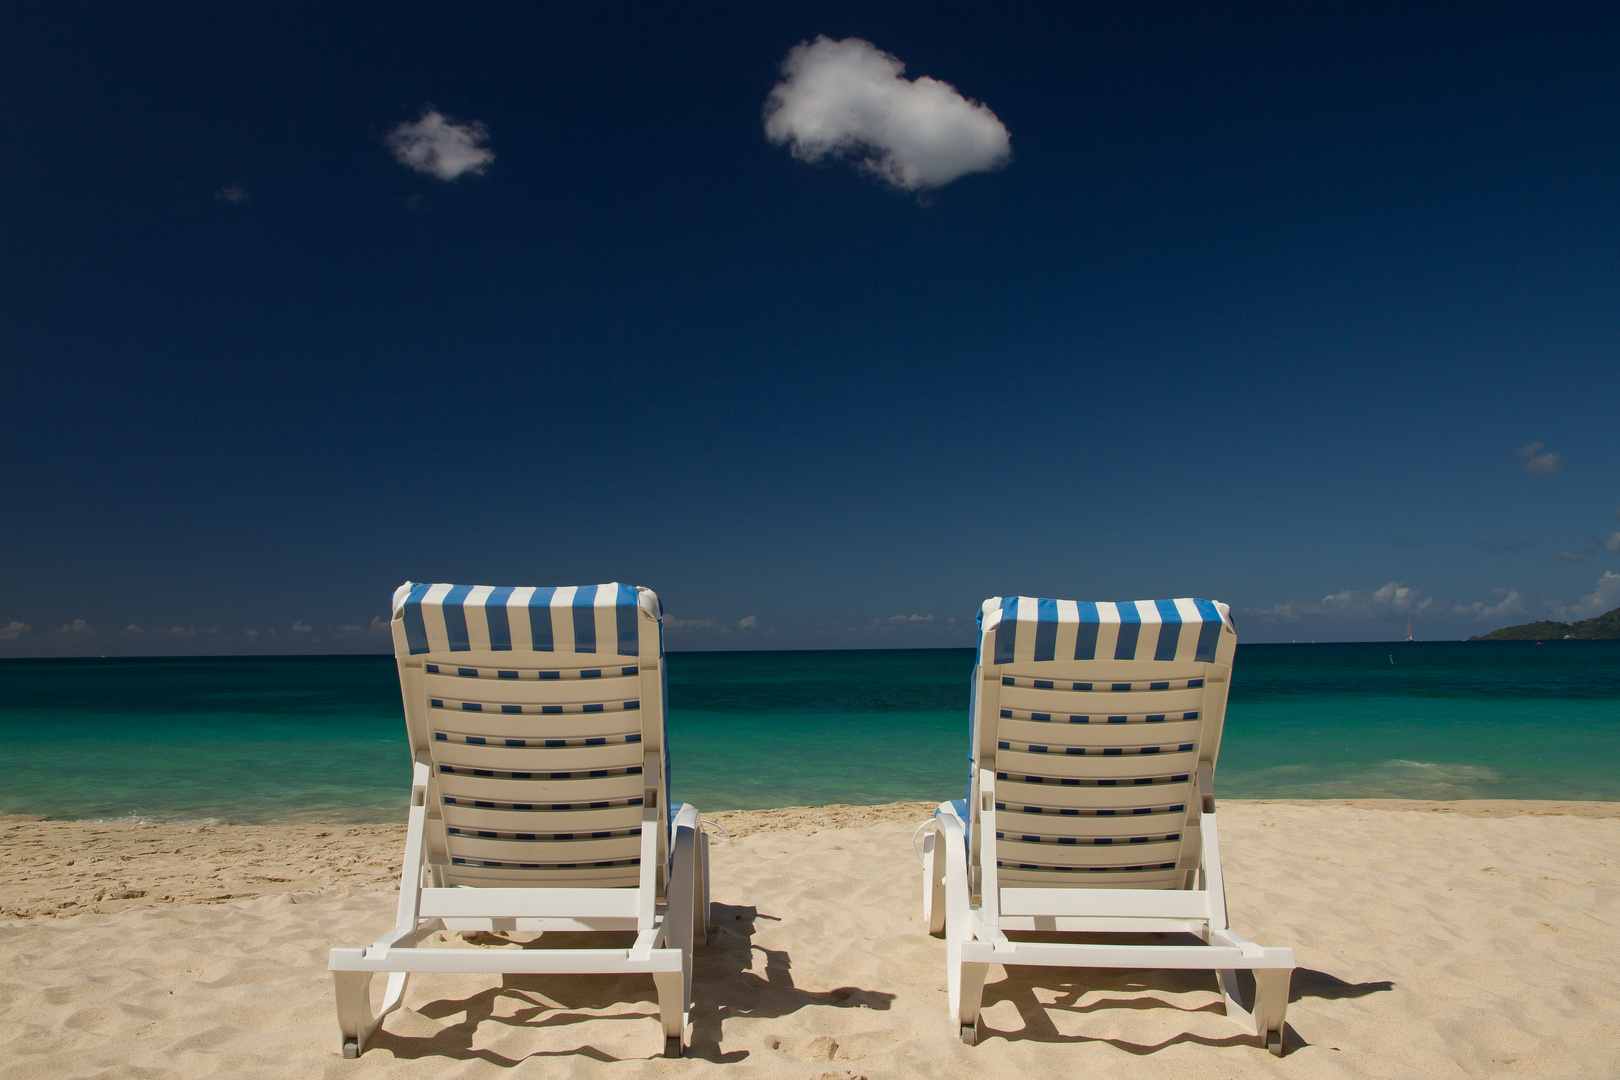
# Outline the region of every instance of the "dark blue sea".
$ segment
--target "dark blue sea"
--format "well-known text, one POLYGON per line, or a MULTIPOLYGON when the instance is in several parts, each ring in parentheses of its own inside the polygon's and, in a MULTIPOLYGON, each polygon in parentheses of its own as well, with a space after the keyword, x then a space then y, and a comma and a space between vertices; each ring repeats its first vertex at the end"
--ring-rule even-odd
MULTIPOLYGON (((394 661, 388 655, 324 658, 0 660, 1 811, 74 819, 401 821, 407 799, 409 768, 394 661)), ((1216 789, 1225 797, 1341 798, 1346 797, 1573 799, 1620 800, 1620 642, 1250 645, 1238 647, 1216 789)), ((967 703, 972 650, 675 653, 668 657, 675 796, 706 810, 942 799, 960 794, 967 772, 967 703)))

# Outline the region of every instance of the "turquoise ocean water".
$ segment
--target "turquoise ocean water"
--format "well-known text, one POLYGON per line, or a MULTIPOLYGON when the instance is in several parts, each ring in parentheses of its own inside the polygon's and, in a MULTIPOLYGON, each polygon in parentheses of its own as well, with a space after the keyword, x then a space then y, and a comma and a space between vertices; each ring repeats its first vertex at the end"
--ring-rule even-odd
MULTIPOLYGON (((0 811, 79 819, 403 821, 409 774, 398 688, 391 656, 329 658, 0 660, 0 734, 7 752, 0 774, 0 811)), ((1343 797, 1620 799, 1620 642, 1240 645, 1217 778, 1217 793, 1230 797, 1343 797)), ((705 810, 939 799, 960 795, 967 772, 966 714, 972 650, 672 654, 668 658, 675 795, 705 810)))

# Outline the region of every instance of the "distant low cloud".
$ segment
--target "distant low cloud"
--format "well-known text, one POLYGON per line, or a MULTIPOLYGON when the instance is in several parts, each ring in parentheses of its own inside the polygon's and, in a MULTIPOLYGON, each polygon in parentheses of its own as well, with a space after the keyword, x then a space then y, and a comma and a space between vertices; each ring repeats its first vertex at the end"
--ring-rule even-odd
POLYGON ((1433 612, 1438 605, 1433 597, 1421 597, 1417 590, 1393 581, 1374 591, 1346 590, 1323 597, 1319 602, 1292 601, 1273 605, 1268 608, 1248 608, 1246 614, 1265 619, 1279 619, 1294 621, 1307 616, 1352 621, 1370 621, 1394 615, 1416 616, 1433 612))
POLYGON ((1610 535, 1604 543, 1605 550, 1611 553, 1620 553, 1620 531, 1616 531, 1610 535))
POLYGON ((719 626, 719 622, 716 618, 693 619, 666 618, 662 621, 665 628, 671 630, 706 629, 713 629, 719 626))
POLYGON ((245 635, 250 639, 256 639, 259 635, 259 630, 250 628, 245 631, 245 635))
POLYGON ((175 626, 167 629, 159 627, 149 628, 144 628, 136 624, 129 624, 120 633, 126 636, 137 637, 156 636, 160 637, 187 638, 195 637, 198 632, 194 629, 175 626))
POLYGON ((783 78, 770 92, 764 108, 765 133, 770 143, 789 146, 794 157, 812 163, 828 158, 856 159, 860 169, 904 191, 940 187, 965 174, 1000 168, 1010 159, 1010 133, 987 105, 966 98, 951 85, 924 75, 912 81, 902 77, 906 67, 898 58, 857 37, 836 41, 823 35, 791 48, 781 67, 783 78))
POLYGON ((1590 618, 1603 614, 1620 606, 1620 574, 1607 570, 1598 582, 1596 589, 1575 604, 1557 609, 1558 618, 1568 620, 1578 620, 1590 618))
POLYGON ((899 624, 908 624, 932 622, 934 618, 933 614, 925 615, 916 614, 908 615, 901 615, 890 616, 887 622, 899 624))
POLYGON ((0 640, 11 640, 31 633, 34 628, 30 625, 13 619, 5 626, 0 628, 0 640))
POLYGON ((1482 539, 1475 544, 1476 549, 1484 553, 1494 555, 1522 553, 1533 549, 1538 545, 1534 539, 1528 539, 1512 544, 1502 544, 1482 539))
POLYGON ((95 632, 89 623, 82 619, 75 619, 70 623, 63 626, 59 631, 60 634, 83 634, 95 632))
POLYGON ((494 153, 482 145, 489 137, 486 127, 480 122, 457 123, 434 109, 427 109, 418 121, 398 124, 386 137, 385 143, 393 152, 398 161, 417 172, 434 176, 441 180, 452 181, 467 173, 483 174, 495 159, 494 153))
POLYGON ((1469 617, 1483 621, 1498 620, 1511 616, 1524 615, 1525 609, 1521 593, 1507 588, 1498 588, 1493 592, 1501 598, 1495 605, 1489 605, 1483 602, 1476 602, 1470 605, 1453 605, 1453 613, 1458 616, 1469 617))
MULTIPOLYGON (((1557 553, 1556 558, 1562 562, 1571 563, 1576 563, 1584 561, 1588 556, 1586 552, 1573 552, 1565 550, 1557 553)), ((1615 535, 1620 538, 1620 532, 1615 535)))
POLYGON ((289 629, 295 633, 308 633, 312 632, 312 626, 300 620, 296 620, 289 629))
POLYGON ((1514 451, 1512 457, 1526 459, 1522 472, 1532 475, 1550 475, 1561 471, 1563 466, 1560 454, 1548 452, 1543 454, 1544 444, 1537 442, 1531 442, 1514 451))
POLYGON ((739 629, 743 629, 758 628, 759 624, 757 616, 752 615, 739 620, 738 625, 739 629))
POLYGON ((216 191, 213 197, 214 201, 232 204, 243 204, 251 201, 251 196, 246 190, 239 186, 225 186, 216 191))

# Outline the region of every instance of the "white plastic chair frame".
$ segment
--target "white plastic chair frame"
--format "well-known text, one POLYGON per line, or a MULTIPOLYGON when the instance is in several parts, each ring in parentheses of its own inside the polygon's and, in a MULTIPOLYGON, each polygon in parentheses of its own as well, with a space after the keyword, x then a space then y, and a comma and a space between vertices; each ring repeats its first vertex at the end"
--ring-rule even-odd
POLYGON ((368 947, 332 949, 330 959, 344 1057, 358 1057, 386 1015, 398 1008, 413 973, 557 974, 649 974, 655 983, 666 1056, 680 1056, 689 1038, 693 943, 706 937, 710 925, 708 843, 694 807, 678 803, 670 820, 664 736, 666 698, 658 598, 647 589, 628 591, 636 610, 633 632, 609 589, 626 596, 624 586, 598 586, 595 608, 577 614, 579 589, 558 589, 552 597, 560 638, 539 652, 518 620, 535 591, 405 584, 396 594, 392 625, 413 758, 413 781, 395 927, 368 947), (635 931, 628 948, 418 948, 425 938, 443 930, 516 932, 635 931), (638 731, 605 748, 602 739, 567 737, 602 730, 600 717, 635 710, 638 731), (496 641, 481 609, 492 595, 509 606, 510 640, 496 641), (580 652, 567 621, 599 622, 602 652, 580 652), (468 727, 464 713, 505 739, 448 735, 445 727, 468 727), (379 972, 389 975, 381 1006, 372 1010, 370 987, 379 972), (593 849, 559 870, 555 850, 593 849), (458 606, 448 637, 441 608, 448 599, 458 606), (446 686, 482 702, 445 702, 446 686), (445 783, 478 797, 446 799, 445 783), (527 801, 494 797, 503 783, 527 801), (403 622, 410 603, 417 623, 409 634, 403 622), (636 765, 608 771, 616 756, 636 765), (592 826, 614 824, 607 841, 592 826), (623 638, 610 645, 615 619, 623 638), (602 854, 634 857, 592 861, 602 854))
MULTIPOLYGON (((965 1043, 978 1041, 983 987, 990 965, 1214 970, 1227 1014, 1280 1056, 1294 957, 1293 949, 1258 946, 1228 925, 1213 780, 1236 641, 1226 606, 1197 601, 1222 621, 1213 655, 1181 647, 1173 659, 1072 659, 1031 657, 1028 628, 1019 655, 995 655, 993 638, 1001 612, 1001 597, 986 602, 973 685, 973 771, 965 821, 956 804, 943 803, 923 838, 923 913, 931 934, 947 940, 948 1007, 965 1043), (1021 931, 1103 934, 1175 933, 1196 935, 1203 944, 1153 945, 1015 941, 1006 934, 1021 931), (1236 976, 1244 968, 1254 973, 1255 1001, 1245 1007, 1236 976), (1130 742, 1164 737, 1182 741, 1133 754, 1130 742), (1140 838, 1150 843, 1113 841, 1145 828, 1177 831, 1140 838), (1043 867, 1023 862, 1042 853, 1071 865, 1043 867), (1064 838, 1022 835, 1024 828, 1064 829, 1064 838), (1043 768, 1049 775, 1034 784, 1022 768, 1043 768), (1038 746, 1025 741, 1037 729, 1046 740, 1038 746), (1045 798, 1051 807, 1025 806, 1029 798, 1045 798), (1136 888, 1097 887, 1119 880, 1136 888), (1198 717, 1177 724, 1175 713, 1198 717), (1158 724, 1130 724, 1145 717, 1158 724)), ((1154 601, 1134 605, 1150 625, 1154 601)), ((1017 598, 1026 614, 1038 602, 1017 598)))

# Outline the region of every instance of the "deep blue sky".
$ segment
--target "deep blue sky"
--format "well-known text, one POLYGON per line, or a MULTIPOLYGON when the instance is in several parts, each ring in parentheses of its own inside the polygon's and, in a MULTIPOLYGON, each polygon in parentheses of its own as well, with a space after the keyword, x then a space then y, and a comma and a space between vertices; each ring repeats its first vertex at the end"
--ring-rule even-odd
POLYGON ((1198 594, 1232 603, 1244 640, 1372 639, 1456 637, 1545 616, 1575 618, 1620 604, 1620 437, 1620 10, 1612 6, 1130 4, 813 5, 10 4, 0 8, 0 88, 9 134, 0 166, 0 449, 0 654, 345 651, 388 647, 368 626, 402 579, 508 584, 636 582, 664 596, 673 648, 963 645, 980 599, 1007 592, 1102 600, 1198 594), (1011 163, 914 195, 833 160, 810 165, 766 140, 761 112, 790 47, 819 35, 862 38, 990 108, 1011 134, 1011 163), (487 128, 488 169, 446 182, 397 162, 385 139, 429 108, 487 128))

